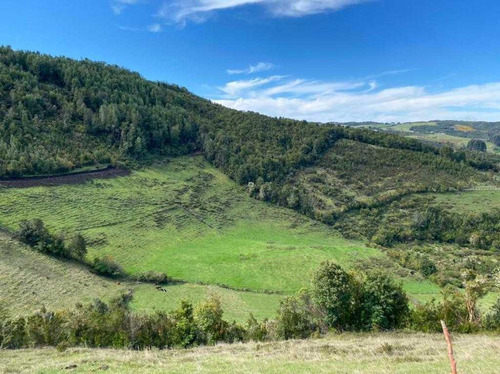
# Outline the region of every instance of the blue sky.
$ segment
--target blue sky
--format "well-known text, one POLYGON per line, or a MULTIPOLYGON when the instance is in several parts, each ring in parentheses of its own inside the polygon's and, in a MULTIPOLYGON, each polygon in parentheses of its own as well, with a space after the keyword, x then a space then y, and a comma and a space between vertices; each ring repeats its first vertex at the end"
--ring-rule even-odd
POLYGON ((153 0, 1 0, 0 5, 0 44, 57 55, 105 61, 137 71, 147 78, 179 84, 200 95, 237 109, 258 111, 269 115, 321 121, 400 121, 441 119, 500 120, 500 0, 153 0))

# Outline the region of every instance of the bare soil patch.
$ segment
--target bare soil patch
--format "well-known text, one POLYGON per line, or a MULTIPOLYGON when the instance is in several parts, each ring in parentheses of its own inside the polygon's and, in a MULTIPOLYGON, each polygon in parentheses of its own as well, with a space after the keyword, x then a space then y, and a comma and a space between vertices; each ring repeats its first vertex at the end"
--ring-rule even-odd
POLYGON ((41 186, 56 186, 70 184, 80 184, 95 179, 108 179, 122 176, 126 176, 130 174, 130 171, 119 168, 108 167, 108 168, 100 170, 79 172, 68 174, 52 176, 34 177, 17 178, 6 180, 0 180, 0 187, 13 188, 25 188, 41 186))

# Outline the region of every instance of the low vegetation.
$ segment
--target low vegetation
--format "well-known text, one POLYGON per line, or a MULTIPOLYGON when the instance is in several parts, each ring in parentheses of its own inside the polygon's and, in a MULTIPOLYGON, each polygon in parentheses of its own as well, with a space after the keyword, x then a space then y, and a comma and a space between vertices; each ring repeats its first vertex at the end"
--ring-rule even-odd
POLYGON ((259 322, 251 315, 246 325, 230 323, 223 319, 223 310, 218 299, 212 298, 196 306, 184 301, 178 309, 170 313, 160 312, 148 315, 142 315, 131 312, 128 306, 132 293, 125 294, 108 304, 97 299, 94 303, 86 306, 78 304, 75 310, 48 311, 43 308, 31 316, 10 318, 3 315, 0 324, 0 348, 18 348, 56 346, 63 349, 69 346, 104 347, 143 349, 152 348, 188 347, 202 345, 211 345, 221 342, 263 341, 304 338, 323 334, 329 330, 344 331, 370 331, 391 330, 405 327, 419 331, 436 331, 444 319, 452 331, 500 330, 500 299, 494 306, 489 314, 482 318, 476 305, 478 300, 485 292, 485 281, 473 274, 468 275, 464 294, 454 293, 450 299, 446 293, 442 303, 431 302, 411 311, 408 304, 408 299, 401 287, 385 275, 348 273, 335 263, 324 262, 313 276, 311 291, 303 290, 296 296, 288 298, 281 302, 276 318, 259 322))
MULTIPOLYGON (((15 372, 85 373, 105 370, 106 373, 153 373, 175 373, 198 372, 220 374, 229 373, 249 373, 253 372, 278 374, 299 373, 334 373, 354 372, 362 374, 383 373, 417 373, 441 374, 449 371, 449 365, 443 334, 388 333, 372 333, 351 334, 332 334, 320 339, 298 340, 275 342, 252 342, 244 344, 220 344, 216 346, 177 350, 151 350, 143 351, 104 349, 70 348, 64 351, 53 349, 0 350, 0 371, 15 372)), ((462 335, 454 334, 453 339, 455 356, 458 362, 458 371, 466 373, 496 374, 500 365, 499 349, 500 345, 498 338, 486 335, 462 335)))

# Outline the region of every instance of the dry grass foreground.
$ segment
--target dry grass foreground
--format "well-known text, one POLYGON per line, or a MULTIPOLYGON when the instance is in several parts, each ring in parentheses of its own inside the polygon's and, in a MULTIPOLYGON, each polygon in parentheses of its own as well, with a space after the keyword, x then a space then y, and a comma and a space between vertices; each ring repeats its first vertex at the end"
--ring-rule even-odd
MULTIPOLYGON (((334 335, 321 339, 312 340, 222 345, 184 350, 165 350, 139 351, 77 348, 60 352, 55 349, 6 350, 0 351, 0 373, 88 373, 95 372, 118 373, 372 373, 446 373, 450 372, 446 349, 446 344, 442 335, 434 334, 380 333, 382 334, 356 334, 334 335)), ((498 373, 500 366, 500 337, 479 335, 454 335, 453 339, 459 373, 498 373)))

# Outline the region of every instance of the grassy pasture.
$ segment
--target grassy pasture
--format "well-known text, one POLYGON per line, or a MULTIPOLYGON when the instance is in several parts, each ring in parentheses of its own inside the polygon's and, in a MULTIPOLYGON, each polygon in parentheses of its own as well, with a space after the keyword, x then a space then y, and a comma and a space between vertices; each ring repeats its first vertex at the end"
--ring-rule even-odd
MULTIPOLYGON (((55 349, 40 349, 0 351, 0 371, 12 373, 82 373, 95 372, 118 373, 192 373, 196 372, 211 373, 357 373, 445 373, 450 371, 446 350, 446 344, 441 334, 415 334, 391 333, 373 334, 354 334, 332 335, 322 339, 314 339, 299 341, 221 345, 183 350, 145 351, 138 351, 91 349, 78 348, 60 352, 55 349)), ((453 335, 455 356, 459 372, 483 374, 497 373, 500 366, 500 338, 492 336, 472 335, 453 335)))
POLYGON ((219 297, 223 306, 225 318, 230 321, 235 320, 244 324, 252 312, 257 319, 270 318, 274 316, 282 296, 236 291, 213 286, 182 284, 165 286, 167 293, 160 292, 151 284, 144 284, 133 282, 117 282, 92 274, 84 267, 70 261, 60 260, 38 253, 12 239, 8 235, 0 233, 0 304, 4 311, 10 316, 31 314, 44 306, 50 310, 55 310, 74 307, 76 303, 89 303, 97 298, 108 301, 129 290, 134 291, 131 306, 134 311, 148 313, 161 310, 171 311, 179 307, 181 300, 186 299, 195 304, 213 295, 219 297))
POLYGON ((59 261, 24 247, 4 234, 0 233, 0 302, 9 315, 28 314, 44 306, 50 309, 58 309, 72 307, 78 302, 85 303, 91 302, 96 298, 100 298, 106 301, 119 295, 123 288, 116 283, 92 274, 82 266, 68 261, 59 261))
POLYGON ((236 291, 215 286, 210 286, 191 284, 168 285, 164 287, 167 293, 160 292, 151 285, 147 284, 137 285, 134 289, 134 296, 131 303, 131 308, 138 312, 142 312, 151 313, 155 311, 170 311, 179 307, 182 300, 186 299, 195 304, 205 300, 211 296, 215 296, 219 298, 222 304, 224 311, 224 318, 229 321, 236 321, 244 324, 248 319, 251 312, 257 320, 262 320, 268 318, 272 318, 276 315, 282 295, 256 293, 250 292, 236 291))
POLYGON ((256 291, 294 292, 308 284, 311 273, 322 260, 334 259, 347 268, 359 259, 384 255, 378 250, 367 247, 361 243, 345 240, 335 234, 326 226, 307 219, 289 210, 272 206, 247 197, 241 188, 211 166, 201 157, 183 157, 134 172, 130 176, 107 180, 94 180, 85 184, 0 190, 0 204, 5 212, 0 218, 0 225, 14 230, 22 219, 41 217, 52 231, 81 232, 89 242, 89 257, 110 255, 131 274, 151 270, 165 272, 175 278, 190 282, 200 282, 256 291))
MULTIPOLYGON (((129 176, 103 180, 94 180, 84 184, 20 189, 0 189, 0 225, 14 231, 22 219, 42 217, 51 230, 69 233, 81 232, 89 242, 89 257, 110 255, 132 274, 150 270, 161 271, 190 284, 168 285, 166 294, 159 292, 151 285, 122 282, 120 286, 95 276, 74 264, 50 259, 23 248, 15 256, 10 248, 15 244, 4 235, 0 241, 2 274, 8 287, 2 289, 2 298, 7 299, 13 312, 30 312, 45 304, 48 308, 71 307, 78 301, 89 302, 96 297, 108 299, 127 289, 135 290, 131 307, 137 311, 173 310, 184 298, 196 303, 212 294, 219 296, 224 307, 226 318, 244 322, 251 311, 259 319, 273 317, 282 297, 309 285, 310 274, 322 260, 331 259, 348 268, 361 261, 383 259, 385 254, 360 242, 346 240, 337 235, 330 227, 308 219, 290 210, 263 203, 246 196, 245 192, 201 157, 183 157, 161 162, 134 172, 129 176), (31 284, 38 284, 37 297, 30 295, 31 284), (63 280, 45 279, 45 273, 53 273, 63 280), (13 271, 22 268, 23 260, 31 266, 24 271, 13 271), (248 292, 230 290, 216 285, 252 291, 248 292), (45 263, 44 267, 36 267, 36 263, 45 263), (24 276, 29 272, 27 285, 24 276), (79 287, 86 283, 91 286, 79 287)), ((439 296, 439 287, 427 281, 405 277, 402 284, 413 302, 424 302, 439 296)), ((465 193, 460 196, 483 196, 482 205, 490 206, 491 190, 465 193)), ((436 199, 453 199, 453 195, 436 194, 436 199)), ((449 204, 464 204, 462 200, 453 201, 449 204)))

